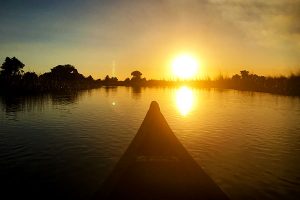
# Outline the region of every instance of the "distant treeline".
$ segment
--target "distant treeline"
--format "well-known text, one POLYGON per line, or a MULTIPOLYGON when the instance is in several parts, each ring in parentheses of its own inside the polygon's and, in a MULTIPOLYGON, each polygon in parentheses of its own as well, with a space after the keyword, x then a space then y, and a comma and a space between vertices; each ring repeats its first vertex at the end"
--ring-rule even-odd
POLYGON ((86 89, 98 87, 100 86, 100 80, 94 80, 91 76, 85 77, 77 71, 77 69, 73 66, 68 64, 66 65, 59 65, 51 69, 51 71, 40 75, 38 75, 34 72, 28 72, 24 73, 23 69, 25 65, 15 57, 11 58, 7 57, 1 67, 0 76, 0 91, 7 93, 39 93, 43 92, 68 90, 77 89, 86 89))
POLYGON ((254 74, 248 73, 250 72, 246 70, 241 70, 240 74, 236 74, 230 78, 225 78, 221 76, 217 79, 213 81, 207 81, 202 84, 211 87, 223 88, 230 89, 243 90, 261 92, 265 92, 270 93, 287 95, 300 96, 300 73, 296 74, 292 74, 288 77, 284 76, 275 77, 267 76, 261 76, 254 74))
POLYGON ((123 81, 119 81, 116 77, 111 77, 111 78, 107 75, 104 80, 100 80, 100 85, 111 86, 127 86, 140 87, 138 86, 147 87, 175 87, 179 85, 187 85, 195 87, 208 88, 212 88, 231 89, 251 91, 272 93, 285 95, 300 96, 300 74, 292 74, 288 77, 284 76, 275 77, 267 76, 261 76, 254 74, 248 73, 250 72, 246 70, 241 70, 240 74, 236 74, 231 77, 225 77, 221 75, 217 78, 213 80, 209 78, 205 80, 178 80, 174 81, 170 80, 146 80, 146 78, 142 78, 142 73, 138 71, 131 72, 132 78, 127 78, 123 81))
POLYGON ((133 71, 131 74, 132 78, 127 78, 123 81, 119 81, 117 77, 109 77, 108 75, 102 80, 100 79, 94 80, 92 76, 86 77, 79 73, 75 67, 69 64, 53 67, 50 72, 38 75, 34 72, 28 72, 24 73, 23 69, 25 65, 15 57, 11 58, 7 57, 1 67, 0 76, 0 91, 12 93, 37 93, 55 91, 73 90, 97 88, 103 86, 122 86, 145 87, 150 87, 154 86, 158 87, 175 86, 181 85, 183 84, 195 87, 210 88, 217 88, 243 90, 252 91, 273 93, 278 94, 300 96, 300 73, 296 74, 292 74, 288 77, 284 76, 274 77, 267 77, 249 73, 247 70, 243 70, 231 77, 226 77, 220 76, 216 79, 196 80, 178 80, 174 81, 170 80, 146 80, 140 71, 133 71))

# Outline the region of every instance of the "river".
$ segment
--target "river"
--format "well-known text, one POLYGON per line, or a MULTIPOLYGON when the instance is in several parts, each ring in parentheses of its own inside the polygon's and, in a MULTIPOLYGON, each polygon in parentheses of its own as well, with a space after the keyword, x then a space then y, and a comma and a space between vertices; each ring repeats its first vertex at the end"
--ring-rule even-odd
POLYGON ((244 92, 233 90, 199 89, 183 86, 176 88, 147 88, 113 87, 58 94, 52 94, 33 96, 0 96, 0 177, 2 193, 13 197, 21 194, 25 197, 41 199, 46 197, 53 198, 65 198, 84 199, 88 198, 100 187, 101 183, 113 167, 127 147, 139 128, 152 100, 156 100, 159 104, 162 112, 175 134, 198 163, 222 189, 232 199, 299 199, 300 192, 300 98, 251 92, 244 92))

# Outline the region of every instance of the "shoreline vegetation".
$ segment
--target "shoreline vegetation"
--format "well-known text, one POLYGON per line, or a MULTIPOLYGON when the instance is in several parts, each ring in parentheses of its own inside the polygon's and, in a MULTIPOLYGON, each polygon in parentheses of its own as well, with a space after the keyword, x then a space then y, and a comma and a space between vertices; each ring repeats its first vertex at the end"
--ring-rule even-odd
POLYGON ((91 75, 87 77, 79 73, 75 67, 69 64, 55 66, 50 71, 40 75, 38 75, 34 72, 24 72, 23 69, 25 65, 15 57, 11 58, 7 57, 0 68, 0 94, 31 94, 44 93, 75 90, 90 89, 106 86, 120 86, 143 87, 175 87, 179 85, 185 85, 194 87, 205 88, 233 89, 238 90, 260 92, 294 96, 300 96, 300 73, 287 76, 281 76, 275 77, 267 76, 261 76, 249 73, 247 70, 243 70, 231 77, 225 77, 221 75, 217 78, 213 80, 209 78, 202 80, 148 80, 142 77, 142 73, 139 71, 134 71, 131 73, 131 77, 121 81, 116 77, 110 77, 107 75, 103 80, 99 79, 95 80, 91 75))

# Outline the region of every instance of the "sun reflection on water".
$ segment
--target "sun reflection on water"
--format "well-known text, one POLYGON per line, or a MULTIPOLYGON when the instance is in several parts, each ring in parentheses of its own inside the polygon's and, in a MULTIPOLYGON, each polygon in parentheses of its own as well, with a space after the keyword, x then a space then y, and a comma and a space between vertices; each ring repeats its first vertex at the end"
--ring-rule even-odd
POLYGON ((176 104, 177 108, 182 116, 186 116, 192 109, 194 105, 195 98, 192 90, 189 88, 185 86, 182 86, 176 91, 175 96, 176 104))

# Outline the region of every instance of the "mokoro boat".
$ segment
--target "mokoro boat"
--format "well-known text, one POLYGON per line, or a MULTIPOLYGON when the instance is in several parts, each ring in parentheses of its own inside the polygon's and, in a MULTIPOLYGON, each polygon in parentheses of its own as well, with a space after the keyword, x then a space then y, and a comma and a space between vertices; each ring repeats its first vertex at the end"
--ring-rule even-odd
POLYGON ((112 172, 104 182, 102 187, 95 196, 95 199, 133 199, 146 200, 166 199, 175 200, 179 199, 183 200, 196 199, 229 199, 226 195, 201 168, 182 145, 173 133, 165 119, 161 113, 157 102, 152 102, 144 120, 136 135, 126 151, 117 164, 112 172))

